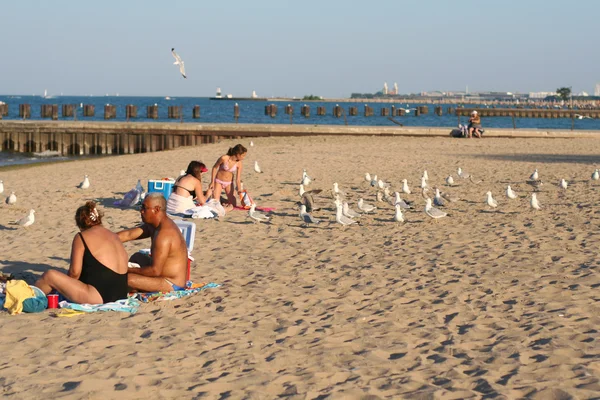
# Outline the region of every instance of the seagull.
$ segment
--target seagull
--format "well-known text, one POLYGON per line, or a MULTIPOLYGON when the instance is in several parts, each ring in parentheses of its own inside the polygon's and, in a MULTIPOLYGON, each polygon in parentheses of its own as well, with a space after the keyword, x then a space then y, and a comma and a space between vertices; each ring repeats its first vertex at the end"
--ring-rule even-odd
POLYGON ((506 191, 506 196, 511 199, 516 199, 518 197, 517 195, 512 189, 510 185, 508 185, 506 191))
POLYGON ((335 182, 333 184, 333 191, 334 197, 337 196, 341 196, 339 197, 345 198, 346 196, 345 192, 341 191, 338 186, 338 184, 339 183, 335 182))
POLYGON ((271 219, 269 217, 255 210, 256 206, 256 204, 252 204, 248 212, 248 216, 253 220, 256 222, 267 222, 271 219))
POLYGON ((184 170, 180 170, 179 175, 179 177, 186 175, 186 171, 184 170))
POLYGON ((446 205, 444 199, 441 197, 440 192, 438 188, 436 188, 436 190, 434 198, 434 204, 437 206, 443 207, 446 205))
POLYGON ((365 173, 365 181, 366 181, 370 183, 372 180, 370 173, 366 172, 368 173, 365 173))
POLYGON ((533 173, 531 175, 529 179, 534 181, 539 179, 539 176, 538 171, 536 168, 533 173))
POLYGON ((376 201, 379 202, 383 202, 384 200, 383 201, 383 196, 382 192, 378 191, 376 193, 376 201))
POLYGON ((434 219, 437 219, 442 218, 447 216, 447 213, 440 210, 436 208, 432 207, 432 203, 431 199, 427 198, 425 208, 425 213, 429 216, 434 219))
POLYGON ((444 199, 452 203, 459 201, 460 199, 458 196, 452 195, 451 194, 442 192, 441 195, 444 199))
POLYGON ((386 203, 387 202, 393 206, 394 204, 395 206, 395 200, 391 193, 388 186, 384 188, 383 199, 386 203))
POLYGON ((393 220, 396 222, 404 222, 404 218, 402 212, 400 204, 396 204, 395 207, 395 212, 393 220))
POLYGON ((565 179, 561 179, 559 183, 559 187, 563 189, 564 190, 566 190, 568 186, 568 184, 566 180, 565 179))
POLYGON ((408 185, 407 180, 408 179, 403 179, 402 182, 403 183, 402 188, 402 192, 406 194, 411 194, 411 192, 408 185))
POLYGON ((303 174, 301 183, 306 186, 310 184, 312 180, 307 174, 306 169, 303 169, 303 174))
POLYGON ((427 170, 424 170, 423 172, 422 179, 426 180, 427 182, 429 178, 428 175, 427 170))
POLYGON ((378 183, 377 175, 374 175, 372 178, 371 182, 370 183, 372 187, 375 187, 378 183))
POLYGON ((491 191, 488 191, 486 194, 486 203, 489 207, 496 208, 498 205, 497 201, 493 199, 491 191))
POLYGON ((299 215, 305 224, 317 224, 320 222, 313 217, 306 211, 306 207, 303 203, 300 207, 300 213, 299 215))
POLYGON ((532 193, 531 198, 530 204, 532 208, 536 210, 540 210, 541 208, 538 202, 537 197, 535 193, 532 193))
POLYGON ((259 166, 257 161, 255 161, 254 166, 254 168, 255 172, 259 173, 263 173, 263 172, 259 166))
POLYGON ((430 198, 428 192, 429 194, 429 188, 427 187, 421 189, 421 194, 422 198, 426 200, 430 198))
POLYGON ((390 185, 380 179, 377 182, 377 184, 380 189, 384 189, 386 187, 390 185))
POLYGON ((364 213, 368 213, 373 212, 376 208, 375 206, 364 203, 363 199, 361 198, 359 198, 357 203, 359 210, 360 210, 364 213))
POLYGON ((185 74, 184 62, 182 60, 178 54, 176 53, 174 48, 171 49, 172 54, 176 61, 175 60, 174 65, 179 65, 179 70, 183 77, 183 78, 187 78, 185 74))
POLYGON ((468 179, 470 176, 470 174, 463 172, 461 168, 459 166, 457 170, 457 175, 463 179, 468 179))
POLYGON ((399 192, 395 192, 395 195, 394 206, 400 205, 402 208, 407 209, 412 209, 413 207, 402 199, 401 200, 400 194, 399 192))
POLYGON ((8 196, 6 200, 6 204, 12 205, 16 203, 17 199, 17 198, 14 191, 13 190, 9 196, 8 196))
POLYGON ((592 180, 599 180, 600 178, 600 171, 599 169, 595 169, 591 177, 592 180))
POLYGON ((301 199, 301 204, 306 206, 307 213, 308 212, 312 212, 318 209, 315 205, 315 200, 314 202, 313 194, 319 194, 322 190, 318 189, 320 190, 314 190, 306 191, 302 194, 301 199))
POLYGON ((77 187, 81 189, 86 189, 90 187, 90 184, 89 179, 87 174, 86 176, 85 174, 84 179, 77 187))
POLYGON ((449 186, 453 186, 454 184, 454 180, 452 176, 448 176, 446 179, 446 184, 449 186))
POLYGON ((423 189, 428 188, 427 181, 427 180, 424 175, 421 179, 421 189, 423 189))
POLYGON ((343 202, 342 208, 342 212, 344 216, 351 218, 358 218, 362 215, 350 208, 347 202, 343 202))
POLYGON ((337 201, 335 202, 336 206, 336 222, 344 226, 354 224, 358 222, 344 215, 343 214, 343 207, 341 203, 342 202, 337 201))
POLYGON ((538 180, 527 180, 526 183, 531 186, 536 190, 538 190, 541 185, 542 187, 543 183, 541 179, 538 180))
POLYGON ((0 180, 0 193, 1 195, 4 191, 4 187, 3 182, 4 181, 0 180))
POLYGON ((36 210, 31 209, 27 215, 20 219, 14 222, 14 224, 15 224, 25 227, 29 226, 33 224, 35 220, 34 214, 36 210))

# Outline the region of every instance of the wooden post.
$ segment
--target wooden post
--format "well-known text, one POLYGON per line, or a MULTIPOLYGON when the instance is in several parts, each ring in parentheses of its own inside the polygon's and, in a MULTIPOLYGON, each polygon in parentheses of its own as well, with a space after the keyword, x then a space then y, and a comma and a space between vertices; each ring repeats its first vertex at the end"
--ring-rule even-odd
POLYGON ((238 103, 235 103, 234 108, 234 116, 236 124, 238 123, 238 120, 240 116, 240 109, 238 103))
POLYGON ((196 119, 200 118, 200 107, 199 105, 195 105, 193 109, 193 118, 196 119))
POLYGON ((575 130, 574 129, 574 114, 575 113, 571 112, 571 118, 572 122, 571 127, 571 131, 575 130))
POLYGON ((62 105, 62 116, 65 117, 73 117, 74 113, 74 106, 71 104, 66 104, 62 105))
POLYGON ((8 104, 0 104, 0 119, 4 116, 8 116, 8 104))
POLYGON ((131 118, 137 118, 137 107, 136 105, 128 104, 130 105, 126 105, 126 116, 128 122, 131 118))
POLYGON ((342 108, 337 104, 336 104, 333 109, 333 116, 337 118, 340 118, 342 115, 342 108))
POLYGON ((95 114, 95 106, 93 105, 84 105, 84 117, 93 117, 95 114))
POLYGON ((30 104, 20 104, 19 107, 19 114, 20 118, 24 119, 28 119, 31 118, 31 108, 30 104))
POLYGON ((513 129, 516 129, 515 117, 514 113, 511 113, 512 121, 513 125, 513 129))
POLYGON ((108 104, 106 104, 104 108, 104 118, 105 120, 112 119, 116 118, 116 106, 108 104))
POLYGON ((49 106, 51 107, 50 112, 51 112, 51 116, 52 120, 58 120, 58 106, 59 105, 55 105, 57 104, 49 106))
POLYGON ((301 115, 302 115, 306 118, 308 118, 310 115, 310 106, 309 106, 305 104, 305 105, 302 106, 301 111, 301 115))
POLYGON ((150 119, 158 119, 158 107, 155 103, 155 105, 147 106, 147 118, 150 119))
POLYGON ((179 119, 180 117, 180 107, 178 106, 168 106, 168 118, 171 119, 179 119))

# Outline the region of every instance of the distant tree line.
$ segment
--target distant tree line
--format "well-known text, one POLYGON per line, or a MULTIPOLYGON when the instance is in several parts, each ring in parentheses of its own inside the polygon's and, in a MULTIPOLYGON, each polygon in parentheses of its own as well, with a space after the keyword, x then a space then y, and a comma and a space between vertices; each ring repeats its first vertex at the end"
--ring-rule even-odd
POLYGON ((303 98, 303 100, 322 100, 322 98, 323 97, 310 94, 311 95, 305 95, 303 98))

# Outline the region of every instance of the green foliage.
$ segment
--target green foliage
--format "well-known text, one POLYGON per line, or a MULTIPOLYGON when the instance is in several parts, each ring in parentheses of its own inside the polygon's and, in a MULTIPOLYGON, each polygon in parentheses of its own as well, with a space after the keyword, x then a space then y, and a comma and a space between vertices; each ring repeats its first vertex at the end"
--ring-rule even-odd
POLYGON ((558 96, 563 100, 565 101, 569 100, 569 99, 571 95, 571 88, 567 87, 561 87, 563 88, 558 88, 556 91, 558 96))
POLYGON ((305 95, 303 98, 303 100, 322 100, 322 98, 323 97, 314 95, 310 94, 312 95, 305 95))

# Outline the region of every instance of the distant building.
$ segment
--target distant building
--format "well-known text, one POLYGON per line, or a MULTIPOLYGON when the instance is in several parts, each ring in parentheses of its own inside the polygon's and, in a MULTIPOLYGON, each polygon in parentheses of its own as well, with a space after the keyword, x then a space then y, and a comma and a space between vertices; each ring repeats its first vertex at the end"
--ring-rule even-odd
POLYGON ((214 97, 219 98, 221 98, 222 97, 221 90, 220 88, 217 88, 216 92, 216 96, 214 97))
POLYGON ((383 90, 382 91, 383 95, 387 95, 388 93, 388 89, 387 82, 384 82, 383 90))
POLYGON ((252 98, 257 98, 257 95, 255 91, 252 91, 251 99, 252 98))
POLYGON ((532 99, 543 99, 549 96, 555 96, 557 95, 556 92, 530 92, 529 94, 529 98, 532 99))
POLYGON ((600 83, 598 83, 595 85, 594 96, 600 96, 600 83))
POLYGON ((398 86, 396 82, 394 84, 393 94, 396 95, 400 94, 399 93, 398 86))

